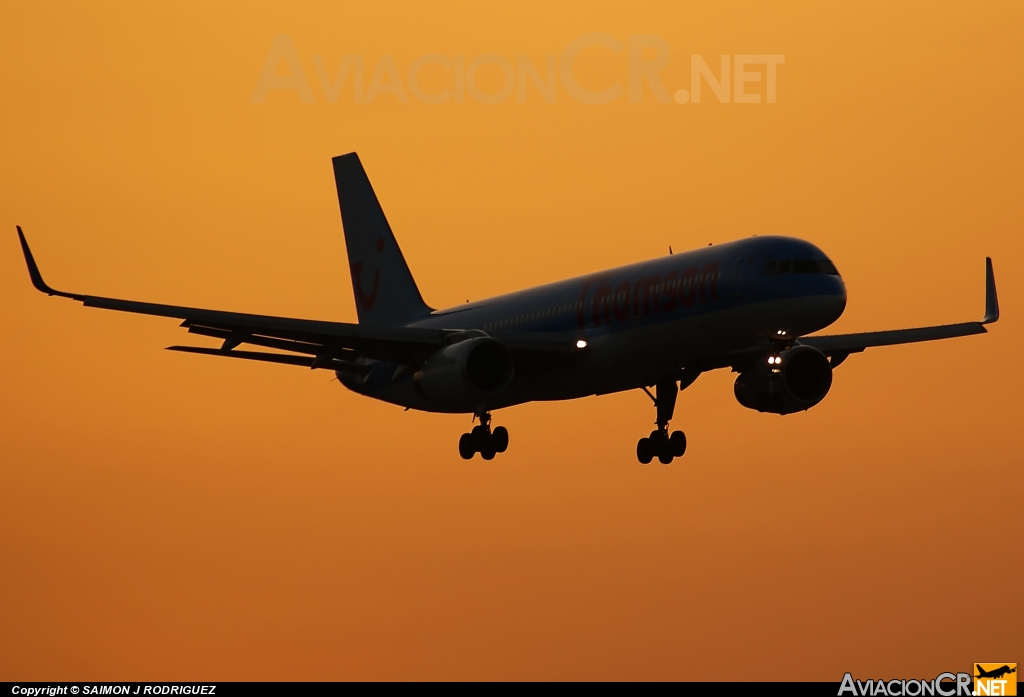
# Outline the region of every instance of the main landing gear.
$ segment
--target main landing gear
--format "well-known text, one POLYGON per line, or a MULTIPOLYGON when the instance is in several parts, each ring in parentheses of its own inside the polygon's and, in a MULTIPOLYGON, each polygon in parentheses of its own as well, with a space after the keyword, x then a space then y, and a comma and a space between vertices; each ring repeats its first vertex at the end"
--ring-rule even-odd
POLYGON ((480 424, 476 426, 468 433, 464 433, 459 439, 459 452, 461 457, 466 460, 472 459, 475 454, 479 453, 484 460, 492 460, 496 454, 505 452, 509 442, 509 435, 506 427, 498 426, 492 431, 490 427, 491 416, 488 412, 484 411, 479 414, 480 424))
POLYGON ((675 380, 656 384, 656 395, 651 395, 649 391, 645 390, 655 403, 657 414, 657 429, 651 432, 649 437, 642 438, 638 441, 636 451, 638 461, 643 465, 649 464, 656 456, 663 465, 669 465, 674 458, 683 456, 686 449, 686 437, 682 431, 675 431, 669 434, 668 423, 672 418, 679 389, 675 380))

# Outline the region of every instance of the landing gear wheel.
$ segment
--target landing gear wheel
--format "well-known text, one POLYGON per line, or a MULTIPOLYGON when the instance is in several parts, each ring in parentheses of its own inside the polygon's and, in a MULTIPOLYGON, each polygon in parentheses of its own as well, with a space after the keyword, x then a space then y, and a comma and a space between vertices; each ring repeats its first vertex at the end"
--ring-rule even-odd
POLYGON ((480 420, 480 424, 476 426, 468 433, 464 433, 459 439, 459 453, 462 458, 467 460, 471 459, 478 452, 484 460, 492 460, 497 453, 505 452, 509 442, 509 435, 506 428, 500 426, 491 431, 490 424, 490 414, 485 411, 479 411, 476 415, 480 420))
POLYGON ((475 440, 472 434, 468 433, 464 433, 460 438, 459 443, 459 453, 462 458, 466 460, 472 459, 476 452, 475 440))
POLYGON ((644 465, 650 464, 653 459, 654 455, 652 444, 649 438, 641 438, 637 444, 636 452, 638 461, 644 465))
POLYGON ((659 462, 664 465, 670 465, 674 458, 672 450, 671 443, 666 439, 660 443, 658 456, 659 462))
POLYGON ((492 432, 491 437, 494 448, 497 453, 503 453, 507 450, 509 442, 509 435, 507 429, 502 426, 498 426, 492 432))
POLYGON ((669 440, 671 446, 672 452, 675 457, 682 457, 685 453, 687 444, 685 434, 681 431, 674 431, 669 440))

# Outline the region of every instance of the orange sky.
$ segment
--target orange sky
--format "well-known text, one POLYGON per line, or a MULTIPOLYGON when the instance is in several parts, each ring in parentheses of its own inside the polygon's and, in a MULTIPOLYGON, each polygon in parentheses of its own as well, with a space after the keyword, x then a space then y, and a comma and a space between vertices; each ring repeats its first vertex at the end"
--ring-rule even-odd
MULTIPOLYGON (((864 677, 927 677, 982 661, 1021 661, 1021 492, 1022 342, 1024 48, 1022 3, 586 3, 450 4, 415 10, 405 3, 174 3, 95 3, 9 3, 1 27, 0 297, 0 679, 364 679, 385 678, 840 679, 845 670, 864 677), (829 398, 808 413, 781 417, 747 411, 732 398, 732 374, 708 373, 681 395, 674 424, 688 432, 689 452, 670 466, 638 466, 632 451, 655 417, 641 392, 512 408, 494 417, 511 431, 511 450, 492 462, 459 460, 455 444, 470 418, 409 412, 348 393, 325 372, 173 354, 162 347, 192 340, 170 320, 105 312, 41 295, 30 287, 13 228, 23 224, 48 282, 60 289, 243 311, 356 321, 329 158, 358 150, 427 301, 439 307, 691 247, 757 234, 795 234, 823 247, 844 274, 851 300, 836 332, 972 320, 983 314, 983 257, 994 258, 1003 317, 987 336, 867 351, 838 368, 829 398), (661 37, 672 53, 661 75, 669 94, 689 86, 690 54, 701 54, 717 72, 719 55, 782 54, 776 104, 721 104, 706 87, 700 104, 659 103, 647 87, 640 103, 581 104, 560 87, 550 104, 530 85, 525 101, 402 103, 391 93, 357 104, 347 81, 336 103, 327 102, 312 56, 333 75, 345 55, 363 55, 366 85, 382 55, 391 55, 402 77, 419 55, 527 57, 536 66, 590 32, 661 37), (251 102, 260 73, 276 34, 291 36, 314 102, 282 89, 251 102)), ((579 54, 573 73, 586 90, 627 85, 627 53, 592 47, 579 54)), ((420 73, 424 91, 450 88, 451 73, 436 64, 420 73)), ((504 74, 492 63, 475 75, 482 93, 498 92, 504 74)))

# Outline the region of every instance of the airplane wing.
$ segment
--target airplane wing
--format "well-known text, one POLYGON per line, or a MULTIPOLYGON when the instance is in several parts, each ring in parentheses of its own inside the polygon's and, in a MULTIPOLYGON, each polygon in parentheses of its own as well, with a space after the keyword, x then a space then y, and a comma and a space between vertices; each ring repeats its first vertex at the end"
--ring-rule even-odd
POLYGON ((919 342, 986 333, 985 325, 997 321, 999 317, 998 302, 991 258, 986 258, 986 308, 984 317, 979 321, 927 327, 837 335, 811 336, 801 337, 796 343, 813 347, 830 356, 833 366, 838 366, 849 354, 863 351, 867 348, 919 342))
MULTIPOLYGON (((365 373, 365 366, 354 361, 361 357, 404 364, 419 364, 439 348, 458 339, 459 329, 433 329, 409 327, 371 327, 355 324, 229 312, 126 300, 58 291, 45 284, 20 225, 17 230, 31 280, 35 288, 49 295, 70 298, 90 307, 180 319, 190 333, 224 340, 220 349, 188 346, 170 346, 169 350, 328 369, 357 374, 365 373), (234 350, 243 343, 295 354, 242 351, 234 350)), ((528 333, 510 333, 506 336, 495 336, 515 352, 567 355, 575 351, 576 336, 532 335, 528 333)))

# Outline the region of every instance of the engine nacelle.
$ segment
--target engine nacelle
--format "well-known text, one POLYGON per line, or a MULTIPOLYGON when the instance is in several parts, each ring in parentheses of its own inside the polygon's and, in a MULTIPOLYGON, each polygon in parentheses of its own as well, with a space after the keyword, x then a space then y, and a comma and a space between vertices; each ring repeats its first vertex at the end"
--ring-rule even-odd
POLYGON ((414 382, 417 392, 425 399, 455 405, 464 405, 470 409, 488 397, 496 395, 509 386, 514 374, 514 362, 511 352, 503 343, 485 336, 478 336, 449 345, 435 352, 414 376, 414 382))
POLYGON ((778 355, 771 355, 760 358, 738 376, 734 385, 735 396, 741 405, 762 412, 787 414, 806 410, 816 405, 827 395, 832 383, 832 368, 827 357, 817 349, 807 346, 797 346, 778 355))

